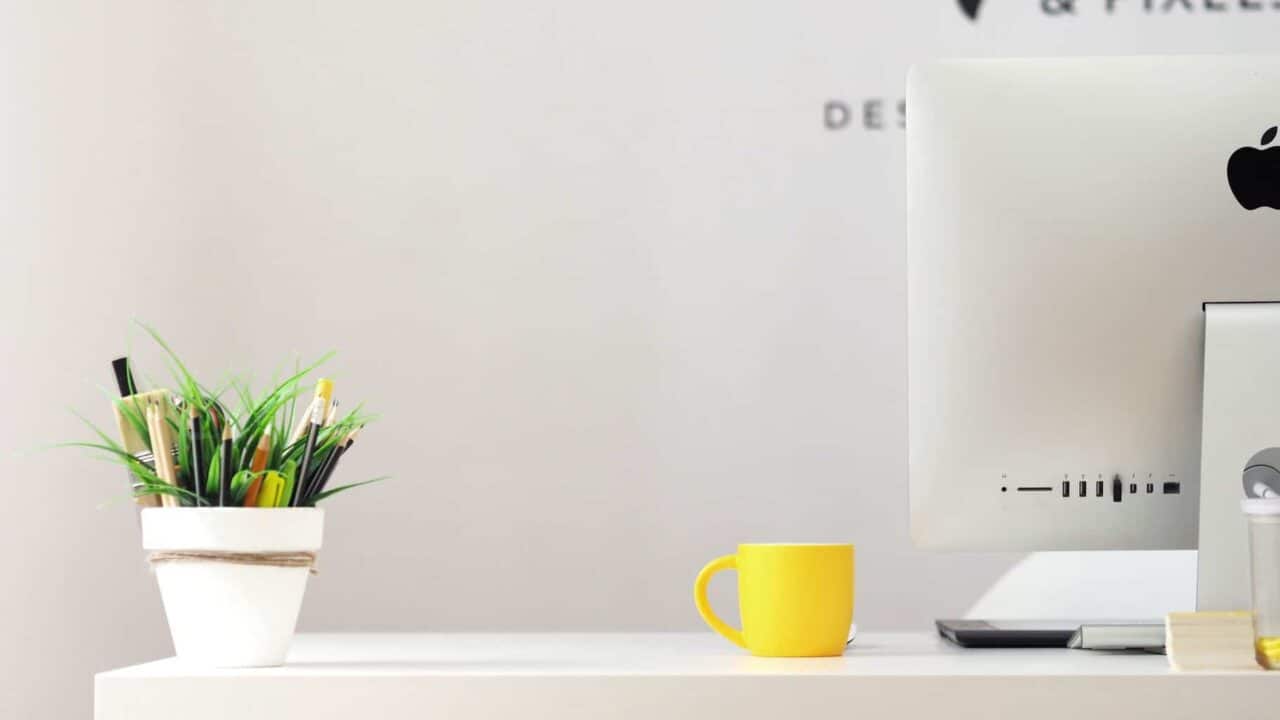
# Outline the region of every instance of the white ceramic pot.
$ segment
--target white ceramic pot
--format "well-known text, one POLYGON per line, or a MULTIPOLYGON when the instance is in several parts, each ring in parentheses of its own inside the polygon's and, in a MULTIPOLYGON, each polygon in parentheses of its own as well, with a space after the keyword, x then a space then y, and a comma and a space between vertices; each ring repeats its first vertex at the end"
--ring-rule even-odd
MULTIPOLYGON (((287 567, 229 562, 224 559, 176 559, 153 563, 175 650, 180 661, 206 667, 261 667, 283 665, 292 638, 310 570, 304 567, 287 567)), ((146 508, 142 510, 142 546, 151 553, 182 552, 243 553, 315 553, 322 546, 323 510, 312 508, 146 508)))

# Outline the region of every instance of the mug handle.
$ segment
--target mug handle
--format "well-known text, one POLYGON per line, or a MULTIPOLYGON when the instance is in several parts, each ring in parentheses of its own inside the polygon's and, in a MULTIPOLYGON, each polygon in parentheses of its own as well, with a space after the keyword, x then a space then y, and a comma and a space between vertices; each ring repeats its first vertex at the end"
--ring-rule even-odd
POLYGON ((740 647, 747 648, 742 631, 730 626, 718 617, 711 608, 707 595, 708 583, 713 575, 723 570, 737 570, 736 555, 727 555, 715 559, 706 565, 699 573, 695 581, 694 594, 695 605, 703 620, 716 632, 740 647))

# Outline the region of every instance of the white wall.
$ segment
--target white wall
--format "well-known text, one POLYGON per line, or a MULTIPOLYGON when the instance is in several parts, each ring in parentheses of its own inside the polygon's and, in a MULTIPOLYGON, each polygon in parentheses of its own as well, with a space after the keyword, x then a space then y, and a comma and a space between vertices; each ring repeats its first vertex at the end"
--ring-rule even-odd
MULTIPOLYGON (((5 3, 0 11, 0 315, 5 332, 0 394, 4 399, 0 559, 7 578, 0 600, 0 716, 87 717, 93 671, 170 652, 156 592, 143 562, 120 471, 75 453, 37 448, 84 435, 69 406, 108 426, 109 359, 124 349, 133 316, 157 325, 203 375, 250 367, 262 383, 291 357, 340 350, 332 369, 343 401, 364 400, 381 415, 343 469, 348 479, 390 473, 396 480, 329 503, 328 543, 302 615, 302 629, 695 629, 689 585, 702 562, 746 539, 850 539, 859 545, 858 621, 863 628, 924 627, 931 617, 961 613, 1016 556, 928 555, 910 549, 906 529, 902 134, 893 117, 908 62, 936 55, 1268 50, 1280 25, 1280 11, 1144 15, 1140 2, 1077 2, 1077 17, 1047 17, 1036 1, 990 0, 973 24, 950 2, 499 3, 495 2, 118 2, 5 3), (888 128, 824 130, 823 103, 885 98, 888 128)), ((156 356, 134 331, 138 359, 162 374, 156 356)), ((728 615, 733 596, 723 580, 716 598, 728 615)))

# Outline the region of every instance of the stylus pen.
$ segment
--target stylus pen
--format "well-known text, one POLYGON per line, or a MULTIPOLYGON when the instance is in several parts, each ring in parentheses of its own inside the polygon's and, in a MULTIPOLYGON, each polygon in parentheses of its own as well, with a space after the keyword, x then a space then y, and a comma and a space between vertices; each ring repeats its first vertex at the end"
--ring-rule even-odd
POLYGON ((232 433, 230 423, 223 422, 223 426, 219 475, 218 506, 223 507, 228 504, 229 492, 229 487, 234 477, 233 458, 233 448, 232 433))
POLYGON ((191 447, 190 451, 191 463, 190 474, 196 499, 196 506, 200 505, 200 501, 204 494, 207 468, 202 435, 202 423, 199 409, 192 403, 189 409, 189 430, 191 447))

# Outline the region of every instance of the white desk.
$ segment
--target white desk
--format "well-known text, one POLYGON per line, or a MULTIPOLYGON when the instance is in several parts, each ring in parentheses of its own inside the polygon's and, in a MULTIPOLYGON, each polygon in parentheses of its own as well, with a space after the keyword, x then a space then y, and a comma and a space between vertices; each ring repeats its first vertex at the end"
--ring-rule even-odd
POLYGON ((95 682, 97 720, 263 720, 353 718, 377 719, 626 718, 790 719, 840 717, 944 720, 1031 717, 1037 720, 1123 718, 1280 718, 1280 673, 1171 674, 1163 656, 1062 650, 963 650, 927 634, 862 635, 842 659, 755 659, 709 634, 335 634, 298 636, 286 668, 211 671, 185 668, 171 659, 100 673, 95 682))

